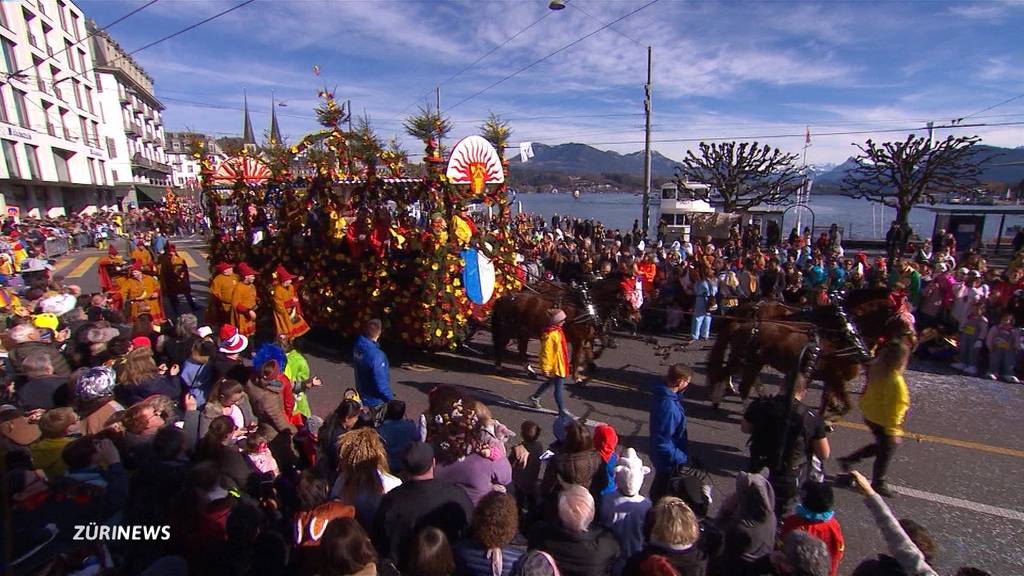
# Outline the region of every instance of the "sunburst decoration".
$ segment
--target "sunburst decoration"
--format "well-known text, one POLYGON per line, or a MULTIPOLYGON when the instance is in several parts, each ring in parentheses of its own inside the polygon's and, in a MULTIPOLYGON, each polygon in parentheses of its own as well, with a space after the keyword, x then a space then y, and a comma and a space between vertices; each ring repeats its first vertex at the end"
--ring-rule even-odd
POLYGON ((504 177, 500 160, 495 150, 487 140, 479 136, 474 135, 461 140, 456 146, 452 154, 446 175, 449 181, 454 184, 469 184, 473 195, 478 195, 484 192, 487 183, 503 183, 504 177))

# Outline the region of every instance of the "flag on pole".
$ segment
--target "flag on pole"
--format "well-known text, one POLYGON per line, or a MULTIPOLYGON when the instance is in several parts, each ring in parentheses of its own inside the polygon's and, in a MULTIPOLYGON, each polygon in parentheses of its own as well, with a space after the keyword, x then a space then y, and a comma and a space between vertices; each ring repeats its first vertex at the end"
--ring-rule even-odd
POLYGON ((522 163, 526 163, 530 158, 534 157, 534 152, 532 148, 532 142, 522 142, 519 146, 521 161, 522 163))
POLYGON ((811 144, 811 134, 809 128, 809 126, 806 127, 805 138, 805 147, 809 147, 811 144))

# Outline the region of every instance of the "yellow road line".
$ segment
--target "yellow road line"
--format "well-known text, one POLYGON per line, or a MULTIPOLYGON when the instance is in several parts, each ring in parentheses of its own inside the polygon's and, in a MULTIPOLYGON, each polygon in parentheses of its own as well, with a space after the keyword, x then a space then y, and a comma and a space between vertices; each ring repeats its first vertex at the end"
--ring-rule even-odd
POLYGON ((201 268, 193 256, 186 251, 180 251, 179 253, 189 268, 189 274, 192 279, 200 281, 206 281, 207 277, 198 273, 194 270, 201 268))
POLYGON ((530 385, 522 380, 500 376, 494 375, 487 375, 491 378, 494 379, 515 385, 521 386, 525 386, 530 385))
POLYGON ((99 259, 99 257, 94 256, 92 257, 87 257, 67 275, 67 278, 81 278, 99 259))
MULTIPOLYGON (((909 439, 946 445, 974 450, 1019 458, 1024 458, 1024 451, 1008 448, 955 439, 932 435, 907 432, 905 437, 909 439)), ((834 424, 841 427, 864 431, 870 431, 866 425, 857 422, 837 421, 834 424)))
POLYGON ((56 273, 62 270, 74 262, 75 260, 71 258, 64 258, 54 264, 54 268, 53 272, 56 273))

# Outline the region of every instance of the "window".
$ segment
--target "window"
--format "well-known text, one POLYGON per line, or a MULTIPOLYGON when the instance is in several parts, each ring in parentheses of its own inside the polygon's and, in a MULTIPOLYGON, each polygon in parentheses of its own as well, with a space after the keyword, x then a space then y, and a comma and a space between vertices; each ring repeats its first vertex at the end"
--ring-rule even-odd
POLYGON ((116 170, 112 170, 112 174, 113 180, 115 183, 118 181, 118 174, 116 170))
POLYGON ((90 144, 89 140, 89 136, 88 125, 86 118, 79 116, 80 128, 80 132, 81 142, 86 145, 90 144))
POLYGON ((94 160, 91 158, 87 158, 87 162, 89 170, 90 176, 90 180, 93 185, 97 184, 97 180, 95 168, 94 164, 94 160))
POLYGON ((100 176, 100 180, 103 186, 108 184, 106 176, 106 163, 102 160, 98 161, 100 176))
POLYGON ((7 112, 6 108, 6 104, 2 87, 0 87, 0 122, 8 123, 9 121, 7 112))
POLYGON ((93 93, 91 88, 87 87, 85 89, 85 99, 87 106, 88 111, 93 114, 95 114, 95 111, 93 103, 93 93))
POLYGON ((78 73, 74 59, 74 52, 72 49, 72 42, 65 40, 65 52, 68 65, 71 70, 78 73))
POLYGON ((57 5, 57 9, 61 26, 62 29, 66 32, 68 31, 66 19, 65 14, 66 7, 64 2, 58 1, 57 5))
POLYGON ((15 48, 12 42, 5 38, 0 38, 0 45, 2 45, 3 56, 5 65, 5 71, 13 74, 19 70, 15 52, 15 48))
POLYGON ((17 147, 15 142, 6 140, 2 140, 2 147, 3 151, 9 178, 21 178, 21 174, 17 154, 17 147))
POLYGON ((73 155, 73 153, 56 149, 53 149, 53 158, 56 169, 58 181, 65 182, 70 182, 70 173, 68 163, 69 158, 73 155))
POLYGON ((88 70, 85 59, 85 51, 78 51, 78 59, 81 70, 84 74, 88 70))
POLYGON ((51 136, 56 136, 56 131, 54 125, 51 120, 52 105, 44 101, 43 104, 44 121, 45 119, 47 133, 51 136))
POLYGON ((28 163, 30 178, 34 180, 41 180, 42 178, 39 162, 38 153, 38 147, 26 144, 25 146, 26 150, 26 155, 28 163))
POLYGON ((81 97, 80 92, 80 84, 77 80, 72 80, 72 89, 74 93, 74 98, 76 105, 78 109, 83 109, 81 97))
POLYGON ((107 137, 106 140, 106 144, 108 156, 112 159, 117 158, 117 151, 114 139, 107 137))
POLYGON ((90 122, 91 126, 91 136, 92 140, 91 145, 97 148, 101 146, 100 139, 98 133, 98 122, 90 122))
POLYGON ((0 25, 4 28, 9 30, 11 29, 7 19, 4 7, 6 3, 0 2, 0 25))
POLYGON ((24 128, 28 128, 30 127, 27 107, 25 98, 26 94, 20 90, 14 89, 13 92, 13 97, 18 123, 18 125, 24 128))
POLYGON ((80 41, 81 39, 79 28, 79 19, 77 15, 72 12, 71 15, 71 27, 73 28, 72 33, 76 40, 80 41))

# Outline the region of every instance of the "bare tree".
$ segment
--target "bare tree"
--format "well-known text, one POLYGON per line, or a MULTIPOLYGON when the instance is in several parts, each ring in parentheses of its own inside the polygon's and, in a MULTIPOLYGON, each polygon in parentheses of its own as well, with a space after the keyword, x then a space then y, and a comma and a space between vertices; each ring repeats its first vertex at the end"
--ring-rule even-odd
POLYGON ((978 159, 974 145, 981 140, 977 137, 948 137, 944 140, 934 141, 926 137, 910 134, 906 140, 877 144, 869 139, 864 145, 854 144, 862 152, 853 159, 858 165, 847 173, 841 184, 841 191, 852 198, 863 198, 896 209, 896 221, 905 229, 909 214, 914 206, 926 201, 930 204, 936 203, 936 195, 968 192, 978 185, 982 164, 991 158, 978 159))
POLYGON ((803 185, 803 177, 795 163, 798 155, 783 152, 766 144, 762 147, 757 143, 740 143, 734 142, 712 143, 700 142, 699 155, 689 150, 677 169, 677 181, 682 189, 682 181, 687 180, 706 184, 722 196, 724 212, 742 211, 761 204, 777 204, 786 201, 803 185))

